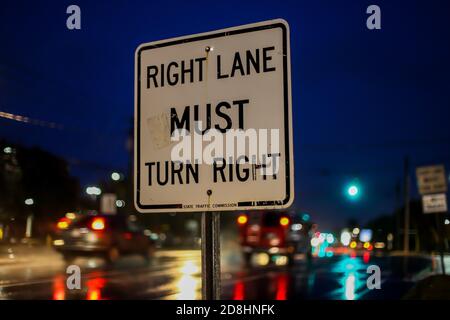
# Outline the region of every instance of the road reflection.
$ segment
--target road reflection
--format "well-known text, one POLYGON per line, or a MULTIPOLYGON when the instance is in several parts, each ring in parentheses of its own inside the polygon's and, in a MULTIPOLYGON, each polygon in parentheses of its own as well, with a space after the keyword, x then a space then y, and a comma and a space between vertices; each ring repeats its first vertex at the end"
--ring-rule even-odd
POLYGON ((278 275, 277 280, 277 287, 275 299, 278 300, 285 300, 287 299, 288 287, 289 278, 287 274, 283 273, 283 274, 278 275))
POLYGON ((283 272, 269 277, 270 279, 261 277, 260 279, 249 280, 243 275, 244 279, 236 280, 233 285, 233 293, 231 299, 235 300, 256 299, 260 298, 278 300, 286 300, 290 297, 288 295, 290 283, 290 274, 283 272))
POLYGON ((184 262, 184 265, 180 269, 181 273, 181 277, 176 280, 176 287, 178 292, 175 298, 178 300, 192 300, 200 298, 201 282, 201 277, 199 276, 201 269, 198 260, 188 260, 184 262))
POLYGON ((89 300, 101 300, 102 298, 102 289, 105 287, 106 281, 104 278, 100 277, 95 277, 97 278, 90 279, 86 281, 87 291, 86 299, 89 300))
POLYGON ((96 272, 90 275, 92 278, 87 279, 81 288, 86 288, 85 290, 81 289, 71 289, 73 290, 66 289, 66 278, 62 275, 56 275, 53 280, 53 291, 52 300, 63 300, 68 299, 79 298, 89 300, 99 300, 103 299, 102 291, 105 287, 106 283, 106 279, 100 276, 96 276, 96 272))
POLYGON ((330 255, 315 259, 312 266, 306 262, 299 261, 294 267, 275 268, 271 268, 269 272, 257 269, 254 269, 250 272, 243 272, 236 274, 236 278, 230 291, 230 298, 237 300, 270 299, 277 300, 300 299, 312 299, 316 298, 323 299, 354 300, 360 299, 365 290, 366 268, 370 260, 370 254, 365 254, 361 256, 353 255, 338 256, 330 255))
POLYGON ((53 286, 53 300, 65 300, 65 285, 66 287, 65 279, 62 275, 58 275, 54 277, 53 286))
POLYGON ((367 275, 365 263, 366 265, 370 260, 370 253, 364 253, 362 258, 351 254, 349 257, 344 257, 337 263, 335 268, 332 271, 339 275, 338 280, 340 288, 334 291, 332 295, 334 298, 346 300, 356 300, 360 298, 365 288, 366 283, 365 279, 367 275))
POLYGON ((233 300, 244 300, 245 298, 245 285, 243 281, 237 281, 234 286, 233 300))
MULTIPOLYGON (((77 259, 75 263, 81 267, 81 289, 68 290, 66 282, 69 276, 66 272, 66 267, 60 257, 35 261, 5 265, 0 268, 0 299, 49 299, 58 300, 81 299, 93 300, 118 299, 201 299, 201 260, 199 251, 168 251, 161 251, 151 263, 145 262, 140 256, 123 258, 120 262, 110 266, 98 259, 77 259)), ((384 298, 382 291, 368 290, 366 283, 368 278, 367 267, 372 264, 379 266, 385 273, 385 283, 394 277, 401 278, 402 260, 380 257, 369 252, 356 254, 349 253, 348 255, 335 255, 331 257, 315 258, 311 263, 298 259, 293 266, 279 266, 275 265, 247 268, 231 272, 224 268, 222 279, 222 299, 255 300, 322 299, 351 300, 384 298)), ((423 259, 414 261, 415 270, 419 271, 428 266, 429 260, 423 259)), ((395 290, 400 290, 395 282, 395 290)))
POLYGON ((150 280, 149 285, 156 288, 169 295, 171 299, 184 300, 192 300, 201 298, 201 271, 200 260, 197 253, 172 264, 172 261, 169 268, 160 267, 158 262, 152 266, 137 266, 134 268, 124 268, 120 265, 110 268, 102 264, 94 263, 91 260, 83 261, 84 269, 82 269, 81 290, 71 290, 67 289, 66 282, 67 275, 60 273, 53 276, 52 295, 53 300, 77 299, 96 300, 114 299, 123 294, 122 290, 129 291, 135 289, 147 290, 139 279, 150 280), (160 277, 147 277, 151 274, 160 274, 160 277))
POLYGON ((345 279, 345 289, 344 296, 345 300, 355 300, 355 284, 356 278, 354 274, 355 273, 351 273, 347 275, 345 279))

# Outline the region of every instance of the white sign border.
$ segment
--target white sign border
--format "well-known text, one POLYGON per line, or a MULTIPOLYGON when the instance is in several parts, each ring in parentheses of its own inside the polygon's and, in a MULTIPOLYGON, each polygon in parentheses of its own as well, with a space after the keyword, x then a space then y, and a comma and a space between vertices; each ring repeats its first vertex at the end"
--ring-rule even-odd
POLYGON ((139 45, 135 52, 135 70, 134 123, 134 201, 135 207, 140 213, 182 212, 205 211, 236 211, 240 210, 283 209, 290 207, 294 200, 294 175, 293 156, 292 109, 291 74, 290 55, 290 44, 289 25, 283 18, 266 21, 197 34, 156 41, 139 45), (286 193, 285 198, 281 201, 277 200, 271 201, 253 201, 239 202, 237 207, 204 208, 204 209, 189 210, 183 209, 183 204, 176 203, 172 204, 155 204, 157 205, 142 204, 140 200, 140 119, 140 101, 141 55, 142 51, 167 46, 237 34, 247 33, 271 28, 281 28, 282 32, 283 50, 283 81, 284 103, 285 161, 286 175, 286 193))

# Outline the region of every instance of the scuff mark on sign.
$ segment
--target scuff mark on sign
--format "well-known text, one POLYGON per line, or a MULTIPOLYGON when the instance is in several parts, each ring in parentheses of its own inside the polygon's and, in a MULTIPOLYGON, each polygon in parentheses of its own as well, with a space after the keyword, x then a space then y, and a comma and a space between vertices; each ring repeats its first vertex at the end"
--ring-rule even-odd
POLYGON ((151 117, 147 119, 147 124, 149 131, 152 143, 156 149, 161 149, 170 145, 171 144, 170 133, 170 127, 169 118, 167 113, 162 113, 151 117))

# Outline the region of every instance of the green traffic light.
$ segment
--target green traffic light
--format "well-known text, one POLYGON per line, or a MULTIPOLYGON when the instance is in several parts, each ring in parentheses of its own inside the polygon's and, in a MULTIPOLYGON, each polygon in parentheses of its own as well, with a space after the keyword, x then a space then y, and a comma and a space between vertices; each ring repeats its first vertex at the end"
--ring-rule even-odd
POLYGON ((345 191, 345 196, 351 200, 358 200, 361 195, 361 188, 358 182, 352 182, 346 186, 345 191))
POLYGON ((356 185, 353 185, 349 186, 349 187, 347 191, 348 195, 352 197, 356 197, 358 195, 359 191, 358 187, 356 185))
POLYGON ((310 218, 309 214, 305 213, 302 215, 302 220, 306 222, 307 222, 311 219, 310 218))

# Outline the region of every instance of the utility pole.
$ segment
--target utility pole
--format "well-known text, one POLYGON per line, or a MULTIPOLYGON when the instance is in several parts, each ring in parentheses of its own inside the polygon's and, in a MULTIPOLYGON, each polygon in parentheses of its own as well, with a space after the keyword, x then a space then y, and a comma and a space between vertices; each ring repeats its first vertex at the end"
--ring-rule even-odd
POLYGON ((443 276, 444 275, 446 274, 445 262, 444 257, 444 239, 445 235, 443 227, 444 215, 436 212, 435 216, 436 226, 438 237, 438 245, 440 256, 441 268, 443 276))
POLYGON ((410 218, 410 187, 409 164, 409 159, 407 155, 404 160, 404 202, 405 200, 404 207, 404 246, 403 244, 405 256, 409 253, 409 240, 410 218))
POLYGON ((403 197, 402 196, 402 178, 400 178, 397 182, 395 188, 395 192, 396 198, 395 207, 400 209, 395 210, 394 214, 395 222, 395 229, 394 227, 395 233, 395 239, 394 237, 395 244, 395 248, 399 251, 402 246, 401 232, 402 226, 402 212, 401 210, 403 197))

